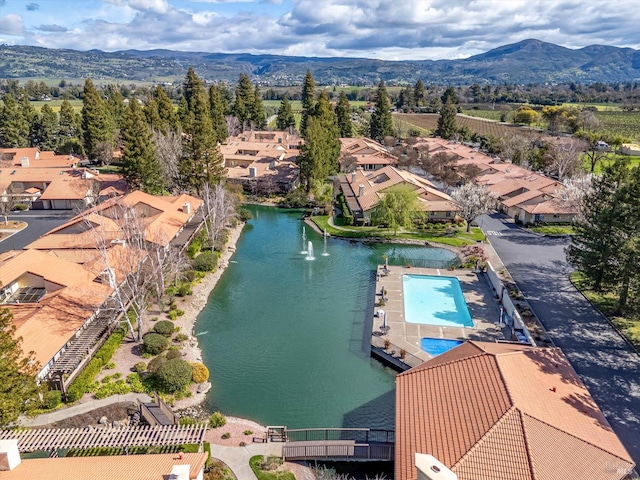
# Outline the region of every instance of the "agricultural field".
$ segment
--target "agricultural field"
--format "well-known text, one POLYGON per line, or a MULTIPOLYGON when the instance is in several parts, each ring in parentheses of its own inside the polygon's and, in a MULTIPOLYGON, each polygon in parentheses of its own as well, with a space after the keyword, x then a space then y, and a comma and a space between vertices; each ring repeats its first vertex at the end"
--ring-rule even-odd
MULTIPOLYGON (((30 103, 35 109, 39 110, 46 104, 50 106, 54 111, 59 112, 63 100, 53 100, 49 101, 31 101, 30 103)), ((74 100, 69 100, 75 111, 79 112, 82 108, 82 100, 72 99, 74 100)))
MULTIPOLYGON (((291 107, 293 112, 302 112, 302 102, 299 100, 289 100, 291 107)), ((263 100, 263 105, 266 107, 273 107, 277 110, 280 106, 281 100, 263 100)), ((350 105, 353 107, 363 107, 368 103, 364 101, 349 101, 350 105)))
POLYGON ((598 111, 622 111, 619 105, 608 103, 587 103, 571 102, 567 102, 562 104, 562 106, 570 107, 574 107, 579 109, 590 108, 594 108, 598 111))
POLYGON ((500 121, 502 115, 502 111, 498 109, 499 110, 485 110, 472 109, 468 110, 463 110, 463 114, 474 117, 486 119, 496 121, 500 121))
MULTIPOLYGON (((532 129, 515 125, 501 123, 484 119, 470 117, 463 115, 457 115, 457 128, 466 127, 472 132, 482 135, 487 135, 495 137, 499 137, 504 135, 517 133, 521 135, 526 135, 535 136, 540 134, 539 131, 532 129)), ((395 114, 395 117, 424 129, 434 131, 437 127, 439 114, 395 114)))
POLYGON ((606 111, 599 111, 595 113, 596 118, 601 122, 601 131, 607 135, 619 135, 635 141, 640 140, 640 112, 606 111))

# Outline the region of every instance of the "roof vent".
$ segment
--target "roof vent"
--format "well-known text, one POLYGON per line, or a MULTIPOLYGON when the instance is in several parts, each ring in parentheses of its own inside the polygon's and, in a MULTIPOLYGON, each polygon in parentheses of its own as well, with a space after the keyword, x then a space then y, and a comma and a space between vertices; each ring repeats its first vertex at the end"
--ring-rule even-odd
POLYGON ((21 462, 21 460, 18 448, 18 443, 17 439, 7 439, 5 440, 0 440, 0 471, 8 471, 12 470, 18 466, 21 462))
POLYGON ((359 190, 358 197, 360 197, 364 196, 365 188, 366 187, 362 184, 359 185, 359 190))
POLYGON ((189 202, 185 202, 182 207, 183 211, 183 213, 185 213, 188 215, 192 214, 191 213, 191 206, 189 202))
POLYGON ((174 465, 168 478, 170 480, 190 480, 190 465, 186 464, 187 465, 174 465))

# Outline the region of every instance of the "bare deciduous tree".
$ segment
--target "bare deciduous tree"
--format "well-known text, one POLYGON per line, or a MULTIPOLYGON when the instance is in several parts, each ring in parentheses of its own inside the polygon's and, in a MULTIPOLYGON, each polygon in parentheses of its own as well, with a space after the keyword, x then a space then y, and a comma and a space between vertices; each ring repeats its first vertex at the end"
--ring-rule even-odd
POLYGON ((555 175, 561 182, 566 178, 574 176, 577 172, 581 170, 582 164, 582 154, 587 146, 585 141, 574 139, 568 139, 565 141, 552 143, 545 157, 547 161, 547 170, 551 175, 555 175))
POLYGON ((205 182, 202 189, 203 209, 205 220, 204 224, 211 248, 215 248, 216 242, 220 233, 236 214, 235 207, 235 197, 221 184, 217 184, 212 186, 205 182))
POLYGON ((182 156, 182 136, 180 132, 175 132, 169 129, 164 132, 155 130, 154 135, 156 154, 169 180, 169 184, 172 189, 176 187, 179 174, 179 163, 182 156))
POLYGON ((229 136, 231 137, 239 135, 243 131, 242 126, 239 121, 238 118, 232 115, 226 115, 225 118, 225 123, 227 130, 229 136))
POLYGON ((13 194, 6 194, 0 197, 0 215, 2 215, 4 219, 4 224, 8 226, 8 217, 9 213, 15 208, 17 204, 21 203, 21 196, 13 194))
POLYGON ((577 176, 573 178, 568 178, 563 181, 563 186, 556 192, 556 196, 560 201, 560 205, 572 212, 575 212, 574 220, 579 221, 583 218, 584 206, 584 198, 592 192, 593 188, 593 174, 589 174, 581 176, 577 176))
POLYGON ((513 163, 528 168, 533 150, 533 146, 531 141, 528 137, 521 135, 508 135, 500 138, 499 148, 500 156, 505 160, 511 161, 513 163))
POLYGON ((493 194, 485 186, 469 183, 455 189, 450 196, 459 207, 458 214, 467 222, 467 232, 470 232, 470 223, 479 216, 490 212, 495 208, 496 200, 493 194))

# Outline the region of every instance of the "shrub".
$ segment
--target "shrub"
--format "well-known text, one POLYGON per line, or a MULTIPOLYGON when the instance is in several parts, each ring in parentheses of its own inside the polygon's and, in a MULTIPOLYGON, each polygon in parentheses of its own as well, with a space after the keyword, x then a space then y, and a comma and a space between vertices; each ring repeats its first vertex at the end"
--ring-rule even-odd
POLYGON ((209 428, 215 428, 220 427, 226 425, 226 419, 223 414, 219 412, 215 412, 209 416, 209 428))
POLYGON ((161 355, 152 359, 149 363, 147 367, 147 371, 152 374, 155 374, 161 366, 165 363, 166 363, 167 359, 165 356, 161 355))
POLYGON ((253 218, 252 214, 247 208, 243 207, 239 207, 236 211, 241 221, 245 222, 253 218))
POLYGON ((189 426, 196 425, 200 423, 199 420, 193 417, 189 416, 184 416, 186 417, 181 417, 179 420, 179 424, 182 426, 189 426))
POLYGON ((170 337, 173 333, 175 327, 172 321, 163 320, 156 323, 153 328, 153 331, 166 337, 170 337))
POLYGON ((222 437, 220 438, 225 439, 229 439, 231 436, 232 435, 228 432, 226 432, 220 436, 222 437))
POLYGON ((189 336, 183 333, 178 333, 173 339, 173 341, 177 343, 181 343, 188 340, 189 338, 189 336))
POLYGON ((19 203, 14 205, 13 210, 18 211, 23 211, 28 210, 29 206, 27 204, 21 203, 19 203))
POLYGON ((144 362, 137 362, 133 367, 133 371, 137 373, 141 373, 147 370, 147 364, 144 362))
POLYGON ((50 390, 44 393, 43 402, 43 407, 47 409, 53 409, 57 407, 61 403, 62 399, 61 392, 57 390, 50 390))
POLYGON ((165 336, 158 333, 151 332, 146 334, 143 338, 143 351, 152 355, 156 355, 162 352, 167 348, 168 344, 168 340, 165 336))
POLYGON ((142 393, 146 391, 146 389, 139 374, 137 373, 133 373, 128 375, 126 381, 130 386, 131 391, 137 393, 142 393))
POLYGON ((254 432, 250 430, 246 430, 242 433, 244 433, 244 435, 252 435, 253 433, 254 432))
MULTIPOLYGON (((183 283, 178 286, 178 287, 176 291, 176 295, 180 297, 184 297, 193 293, 192 287, 190 283, 183 283)), ((171 309, 174 310, 176 309, 171 309)))
MULTIPOLYGON (((183 310, 179 309, 178 309, 176 310, 175 310, 177 317, 184 316, 185 312, 183 310)), ((178 326, 177 328, 179 328, 178 326)))
POLYGON ((196 272, 193 270, 187 270, 182 273, 182 279, 185 281, 189 282, 193 282, 196 278, 196 272))
POLYGON ((206 382, 209 378, 209 371, 207 367, 203 364, 199 362, 191 362, 192 370, 192 381, 196 383, 201 383, 206 382))
POLYGON ((166 355, 167 360, 170 360, 176 358, 180 358, 183 356, 182 352, 178 349, 172 349, 168 351, 166 355))
POLYGON ((116 366, 117 365, 113 362, 109 362, 102 368, 107 369, 114 369, 116 366))
POLYGON ((176 320, 178 316, 177 314, 177 310, 171 310, 168 312, 168 316, 171 322, 176 320))
POLYGON ((194 259, 193 264, 195 270, 207 272, 212 271, 216 268, 218 262, 218 258, 216 254, 212 252, 203 252, 194 259))
POLYGON ((191 380, 192 374, 192 366, 187 362, 178 358, 173 358, 175 359, 168 360, 158 369, 155 375, 156 377, 159 389, 165 392, 170 393, 176 392, 181 390, 188 386, 191 380))

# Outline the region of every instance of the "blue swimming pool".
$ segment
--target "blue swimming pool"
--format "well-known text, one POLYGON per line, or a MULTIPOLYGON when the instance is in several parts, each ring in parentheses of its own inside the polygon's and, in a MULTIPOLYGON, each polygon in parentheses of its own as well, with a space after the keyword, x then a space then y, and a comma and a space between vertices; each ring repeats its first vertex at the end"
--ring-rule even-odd
POLYGON ((404 319, 409 323, 424 324, 451 327, 473 327, 473 323, 458 279, 454 277, 419 275, 403 275, 404 319))
POLYGON ((451 339, 425 337, 421 339, 421 349, 431 355, 436 356, 441 354, 465 342, 462 341, 451 339))

